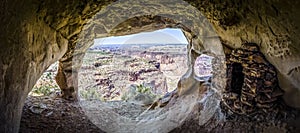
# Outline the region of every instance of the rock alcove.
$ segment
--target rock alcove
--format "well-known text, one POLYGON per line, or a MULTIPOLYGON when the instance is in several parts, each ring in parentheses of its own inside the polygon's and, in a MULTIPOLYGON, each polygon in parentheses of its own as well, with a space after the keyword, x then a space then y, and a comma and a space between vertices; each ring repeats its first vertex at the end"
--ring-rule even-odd
MULTIPOLYGON (((76 73, 77 64, 71 61, 75 58, 82 56, 85 50, 80 50, 83 43, 87 44, 96 36, 100 37, 127 34, 135 32, 154 30, 158 28, 167 27, 171 27, 182 28, 184 32, 191 33, 186 35, 190 42, 189 51, 189 61, 193 62, 200 53, 205 50, 217 49, 219 48, 211 45, 215 38, 221 39, 222 43, 235 48, 240 48, 243 43, 250 42, 258 44, 261 52, 265 57, 274 67, 277 73, 278 83, 281 89, 285 92, 283 96, 284 102, 293 107, 299 108, 300 91, 299 72, 299 40, 298 35, 300 34, 299 25, 299 3, 292 0, 282 1, 265 0, 252 2, 248 1, 232 1, 228 0, 222 1, 186 1, 188 4, 176 1, 161 3, 157 1, 150 2, 146 0, 142 3, 138 1, 124 0, 118 1, 115 6, 107 7, 114 1, 83 1, 77 2, 68 0, 64 1, 54 1, 50 0, 44 1, 31 0, 27 1, 20 1, 13 0, 9 1, 0 1, 1 12, 0 29, 2 32, 0 36, 1 42, 0 57, 1 55, 0 68, 0 113, 0 128, 1 132, 18 132, 22 108, 26 97, 35 83, 44 71, 55 61, 59 60, 58 80, 58 84, 63 91, 64 98, 76 98, 77 93, 76 82, 76 75, 72 78, 72 74, 76 73), (138 13, 145 11, 148 15, 157 13, 166 14, 166 12, 173 14, 176 8, 178 19, 175 23, 169 22, 170 19, 163 18, 158 15, 146 16, 144 20, 149 20, 156 22, 155 26, 147 25, 143 25, 141 17, 133 18, 139 14, 134 14, 130 17, 122 17, 132 13, 134 9, 138 9, 138 13), (207 19, 202 19, 205 26, 209 22, 213 25, 208 27, 216 30, 216 34, 211 34, 200 29, 197 29, 199 23, 192 23, 194 19, 188 19, 193 16, 197 19, 205 17, 207 19), (137 19, 140 21, 127 21, 116 28, 115 20, 130 18, 137 19), (94 27, 88 23, 94 18, 107 18, 94 23, 100 24, 94 27), (84 36, 86 30, 90 28, 97 33, 91 36, 84 36), (192 8, 204 14, 197 17, 197 12, 193 12, 192 8), (181 14, 182 9, 191 9, 185 14, 181 14), (117 13, 123 13, 123 15, 113 16, 117 13), (161 5, 170 4, 170 8, 161 5), (94 15, 98 12, 102 12, 102 15, 94 15), (200 41, 199 36, 206 38, 200 41), (82 34, 86 40, 82 40, 82 34), (103 25, 105 23, 113 26, 103 25), (114 28, 112 31, 106 31, 114 28), (173 4, 177 2, 181 4, 173 4)), ((179 87, 188 88, 196 88, 193 80, 186 78, 179 87)), ((217 88, 225 87, 225 82, 221 83, 225 77, 224 75, 221 80, 213 79, 212 81, 217 88)), ((214 73, 226 73, 225 65, 220 69, 215 69, 214 73)), ((218 93, 222 94, 221 89, 217 89, 218 93)), ((172 19, 171 15, 166 17, 172 19)), ((183 94, 179 88, 179 93, 183 94)))
MULTIPOLYGON (((207 47, 206 53, 217 58, 213 58, 215 63, 214 68, 219 67, 219 74, 215 75, 220 75, 225 72, 220 71, 222 68, 220 61, 224 58, 224 53, 222 53, 222 47, 219 39, 212 30, 210 24, 206 22, 203 23, 197 22, 197 19, 181 17, 178 18, 176 15, 141 15, 138 17, 134 16, 134 17, 126 19, 120 23, 112 22, 109 28, 114 28, 108 33, 114 35, 121 35, 143 31, 150 31, 167 27, 170 28, 180 28, 188 40, 189 43, 187 47, 189 50, 187 51, 188 55, 187 63, 189 68, 179 80, 177 89, 174 91, 155 102, 145 111, 140 114, 135 119, 122 117, 117 113, 112 113, 110 108, 105 108, 102 102, 92 101, 81 101, 81 107, 83 107, 86 114, 92 122, 103 130, 109 132, 122 132, 126 131, 135 132, 142 132, 146 131, 153 132, 168 132, 174 128, 178 127, 187 116, 191 112, 195 109, 196 101, 199 100, 198 95, 198 88, 200 87, 201 83, 194 78, 194 70, 193 66, 196 59, 201 53, 202 49, 195 44, 202 43, 206 44, 202 47, 207 47), (172 101, 167 108, 161 108, 157 109, 156 105, 162 107, 171 101, 172 101), (202 29, 193 31, 188 26, 192 26, 196 29, 202 29), (95 110, 101 110, 101 114, 95 112, 95 110), (194 34, 203 34, 202 36, 198 35, 191 35, 194 34), (171 122, 173 121, 178 121, 178 123, 171 122), (189 102, 190 104, 185 104, 185 102, 189 102), (180 25, 179 21, 183 21, 180 25), (179 100, 175 97, 180 97, 179 100), (104 118, 106 122, 103 122, 104 118)), ((96 17, 90 22, 82 33, 82 37, 85 37, 78 43, 77 50, 79 52, 74 54, 79 56, 80 52, 84 52, 87 48, 93 44, 90 40, 93 40, 93 37, 100 37, 104 35, 103 31, 95 30, 89 31, 92 29, 98 29, 100 21, 103 21, 96 16, 103 16, 101 15, 95 15, 96 17), (96 34, 90 34, 90 32, 94 33, 96 34)), ((213 93, 211 92, 212 97, 209 98, 211 103, 216 104, 217 106, 203 109, 204 113, 201 119, 203 125, 214 113, 217 109, 219 98, 217 98, 217 92, 213 93)), ((214 81, 221 76, 216 76, 211 79, 214 81)), ((222 82, 217 82, 214 84, 222 86, 222 82)), ((203 104, 207 104, 206 99, 200 103, 203 104)), ((77 59, 81 56, 73 57, 73 61, 77 59)), ((137 80, 136 78, 131 78, 132 81, 137 80)), ((220 90, 220 89, 214 86, 215 90, 220 90)), ((100 12, 100 14, 105 14, 105 12, 100 12)), ((195 14, 197 15, 201 16, 201 14, 195 14)), ((171 14, 168 10, 167 13, 171 14)), ((221 81, 223 79, 217 79, 221 81)), ((205 96, 201 96, 203 99, 205 96)))
POLYGON ((224 92, 223 101, 224 105, 228 107, 232 111, 237 114, 250 115, 255 112, 262 110, 266 113, 269 113, 274 111, 278 111, 278 105, 281 103, 278 98, 283 95, 283 91, 281 89, 278 84, 277 75, 275 68, 270 64, 260 52, 258 46, 250 43, 251 44, 244 44, 242 48, 234 50, 227 56, 227 84, 224 92))

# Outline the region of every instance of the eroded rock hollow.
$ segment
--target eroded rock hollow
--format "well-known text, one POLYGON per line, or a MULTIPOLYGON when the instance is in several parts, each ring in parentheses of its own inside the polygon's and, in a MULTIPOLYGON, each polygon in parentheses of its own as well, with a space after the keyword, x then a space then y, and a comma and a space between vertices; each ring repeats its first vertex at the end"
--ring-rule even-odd
MULTIPOLYGON (((114 8, 105 8, 115 1, 108 0, 102 1, 75 1, 71 0, 59 1, 48 0, 44 1, 34 0, 2 0, 0 4, 0 41, 0 113, 0 132, 18 132, 19 128, 21 113, 25 98, 43 72, 53 63, 59 60, 60 66, 57 78, 58 84, 62 90, 64 98, 77 99, 76 74, 77 70, 80 65, 80 60, 76 63, 72 62, 73 58, 82 58, 86 48, 75 50, 78 43, 90 45, 91 41, 96 37, 102 37, 131 34, 143 31, 149 31, 166 27, 173 27, 182 28, 191 43, 188 48, 191 62, 195 59, 190 51, 223 51, 216 50, 208 38, 201 41, 202 37, 219 37, 223 43, 234 48, 240 48, 243 43, 251 42, 258 44, 260 51, 264 56, 253 54, 253 58, 265 57, 267 59, 253 59, 253 61, 268 61, 274 66, 264 63, 267 67, 258 70, 258 66, 249 67, 243 66, 252 64, 234 60, 246 54, 236 50, 232 53, 239 57, 231 59, 232 73, 240 75, 240 77, 231 77, 232 82, 238 83, 231 85, 231 89, 225 90, 230 92, 228 106, 232 111, 241 112, 247 112, 254 108, 260 108, 265 109, 271 106, 262 102, 268 101, 273 104, 278 98, 282 94, 278 86, 285 92, 283 96, 284 102, 293 107, 300 108, 300 57, 299 36, 300 32, 299 23, 300 3, 293 0, 278 1, 274 0, 240 1, 222 0, 212 1, 186 0, 187 4, 174 4, 174 1, 163 4, 171 5, 171 9, 158 5, 159 1, 153 1, 147 4, 147 1, 120 0, 114 8), (164 13, 170 13, 178 11, 174 14, 180 14, 177 21, 163 17, 158 17, 149 16, 143 19, 134 16, 125 16, 138 7, 142 13, 145 9, 145 14, 155 14, 159 16, 160 10, 164 13), (196 16, 195 12, 187 12, 184 16, 180 10, 185 8, 196 9, 204 15, 195 17, 204 21, 200 24, 188 19, 196 16), (90 34, 86 40, 80 40, 80 35, 85 31, 84 26, 89 24, 95 34, 90 34), (198 28, 209 22, 213 25, 204 26, 216 30, 216 35, 198 28), (265 74, 264 78, 269 79, 261 83, 251 77, 263 78, 259 74, 265 74), (121 25, 113 23, 119 19, 125 19, 121 25), (96 21, 97 27, 89 22, 97 18, 101 21, 96 21), (252 75, 250 67, 255 69, 256 74, 252 75), (110 27, 105 21, 112 25, 120 27, 110 27), (138 21, 125 21, 130 18, 138 21), (155 9, 146 10, 156 5, 155 9), (115 13, 123 13, 124 17, 115 13), (250 89, 254 85, 257 89, 250 89), (251 99, 252 95, 257 98, 251 99), (144 21, 148 23, 138 23, 144 21), (124 8, 129 6, 133 8, 124 8), (100 15, 96 15, 100 11, 100 15)), ((183 87, 189 88, 194 86, 184 83, 183 87)), ((211 82, 219 83, 216 79, 211 82)), ((226 77, 218 77, 222 80, 226 77)))

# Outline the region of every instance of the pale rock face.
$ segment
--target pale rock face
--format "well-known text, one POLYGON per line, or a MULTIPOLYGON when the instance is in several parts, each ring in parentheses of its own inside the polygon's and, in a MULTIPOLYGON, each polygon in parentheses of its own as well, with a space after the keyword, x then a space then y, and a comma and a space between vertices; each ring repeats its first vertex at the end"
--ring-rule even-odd
MULTIPOLYGON (((76 77, 71 77, 73 71, 76 75, 76 70, 80 65, 80 61, 76 64, 72 64, 72 58, 82 58, 84 52, 84 48, 77 54, 73 56, 75 44, 83 40, 78 40, 79 33, 83 32, 83 26, 99 11, 107 12, 104 7, 113 1, 91 1, 87 2, 81 1, 58 1, 48 0, 44 1, 32 0, 12 0, 8 1, 0 1, 0 32, 1 47, 0 52, 1 59, 0 64, 0 132, 18 132, 19 123, 24 100, 31 89, 42 73, 50 65, 59 59, 63 71, 59 71, 66 76, 62 78, 66 83, 62 82, 59 86, 64 90, 75 87, 71 92, 77 92, 76 81, 76 77)), ((285 92, 284 98, 286 103, 294 107, 300 108, 300 73, 299 69, 300 63, 300 55, 299 38, 300 30, 299 26, 300 22, 299 1, 298 3, 291 0, 280 1, 272 0, 258 0, 254 2, 236 1, 227 0, 223 1, 201 1, 187 0, 192 6, 190 7, 186 6, 181 8, 180 5, 174 5, 174 9, 181 9, 197 7, 212 24, 223 44, 236 48, 240 47, 243 42, 250 42, 259 44, 261 51, 266 57, 277 69, 280 86, 285 92)), ((105 37, 100 33, 110 33, 105 36, 132 34, 143 31, 149 31, 167 27, 173 27, 182 28, 187 37, 192 44, 188 48, 192 48, 196 50, 204 50, 215 49, 206 42, 202 42, 191 33, 195 29, 194 25, 187 27, 181 24, 185 19, 176 22, 162 17, 144 16, 137 18, 133 18, 120 24, 111 31, 106 31, 106 26, 98 27, 90 27, 99 33, 92 36, 87 36, 85 42, 91 42, 94 37, 105 37)), ((101 18, 101 14, 95 17, 101 18)), ((102 22, 96 22, 101 26, 102 22)), ((121 8, 114 8, 116 11, 121 8)), ((70 93, 72 96, 77 94, 70 93)), ((192 16, 196 15, 191 13, 192 16)))

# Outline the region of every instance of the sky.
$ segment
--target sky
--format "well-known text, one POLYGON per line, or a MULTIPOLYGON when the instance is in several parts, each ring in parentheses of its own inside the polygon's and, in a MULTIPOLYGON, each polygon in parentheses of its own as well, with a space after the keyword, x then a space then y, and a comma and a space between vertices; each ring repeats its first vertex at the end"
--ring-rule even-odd
POLYGON ((109 37, 97 39, 94 40, 94 45, 101 45, 120 44, 188 44, 188 43, 183 33, 180 29, 169 28, 165 28, 165 29, 158 30, 151 32, 142 32, 137 34, 127 35, 125 36, 109 37))

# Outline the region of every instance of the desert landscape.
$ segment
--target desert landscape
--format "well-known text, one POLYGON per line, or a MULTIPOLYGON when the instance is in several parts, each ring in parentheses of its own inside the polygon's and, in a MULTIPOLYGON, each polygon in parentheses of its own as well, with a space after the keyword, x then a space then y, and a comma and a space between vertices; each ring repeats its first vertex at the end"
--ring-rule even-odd
POLYGON ((102 101, 130 100, 137 99, 142 96, 138 93, 144 93, 148 100, 145 104, 151 103, 156 99, 175 89, 180 78, 187 70, 187 58, 186 45, 181 44, 173 45, 165 45, 161 44, 151 45, 140 45, 134 44, 130 45, 126 44, 127 45, 103 45, 91 47, 86 54, 83 60, 83 64, 79 72, 79 94, 82 99, 98 99, 102 101))

